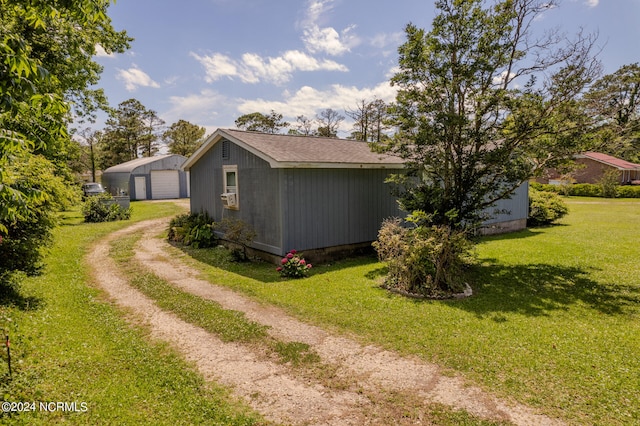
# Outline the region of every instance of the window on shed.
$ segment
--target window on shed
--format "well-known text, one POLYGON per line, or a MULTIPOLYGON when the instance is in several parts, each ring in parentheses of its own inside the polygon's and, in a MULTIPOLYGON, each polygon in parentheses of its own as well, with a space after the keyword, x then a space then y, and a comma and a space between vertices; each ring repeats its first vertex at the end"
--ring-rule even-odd
POLYGON ((222 198, 225 208, 237 209, 239 206, 238 172, 237 165, 227 165, 223 167, 223 191, 222 198))

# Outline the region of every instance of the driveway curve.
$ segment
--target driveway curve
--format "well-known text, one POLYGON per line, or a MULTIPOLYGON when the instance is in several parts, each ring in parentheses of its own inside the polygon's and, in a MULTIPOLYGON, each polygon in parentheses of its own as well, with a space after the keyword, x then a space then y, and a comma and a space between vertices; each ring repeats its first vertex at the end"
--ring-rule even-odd
POLYGON ((200 278, 200 273, 169 254, 167 242, 157 237, 158 230, 166 228, 169 218, 138 223, 111 234, 97 243, 88 255, 89 264, 93 267, 96 282, 116 304, 128 310, 150 330, 153 337, 168 342, 206 378, 227 386, 267 419, 278 423, 298 425, 433 424, 420 414, 420 407, 436 403, 466 411, 483 419, 510 422, 517 425, 563 425, 561 421, 537 413, 529 407, 499 399, 457 376, 442 375, 440 367, 415 358, 405 357, 372 345, 364 345, 347 337, 334 334, 295 318, 273 306, 261 304, 227 288, 200 278), (153 301, 131 286, 109 257, 110 242, 129 234, 143 232, 136 246, 135 259, 140 265, 181 290, 218 303, 224 308, 242 312, 252 321, 268 326, 268 332, 279 341, 307 343, 320 357, 323 365, 330 365, 336 375, 347 378, 343 387, 330 386, 324 381, 263 356, 254 348, 244 344, 223 342, 216 336, 157 307, 153 301), (410 398, 414 415, 407 417, 400 416, 388 397, 395 394, 410 398))

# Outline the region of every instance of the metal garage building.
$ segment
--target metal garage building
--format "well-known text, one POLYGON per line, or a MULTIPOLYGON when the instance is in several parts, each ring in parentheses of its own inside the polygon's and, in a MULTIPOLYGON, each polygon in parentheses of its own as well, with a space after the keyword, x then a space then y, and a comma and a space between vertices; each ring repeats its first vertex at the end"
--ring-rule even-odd
POLYGON ((106 190, 113 195, 129 195, 131 200, 162 199, 185 198, 189 197, 189 180, 187 175, 182 169, 182 165, 186 160, 185 156, 173 154, 162 155, 135 159, 106 169, 102 175, 102 183, 106 190))

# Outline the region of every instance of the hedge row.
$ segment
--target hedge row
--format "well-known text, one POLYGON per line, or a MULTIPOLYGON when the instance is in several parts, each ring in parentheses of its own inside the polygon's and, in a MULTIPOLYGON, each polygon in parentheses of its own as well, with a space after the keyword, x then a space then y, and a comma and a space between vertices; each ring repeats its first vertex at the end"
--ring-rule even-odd
MULTIPOLYGON (((554 192, 562 195, 573 196, 596 197, 603 197, 603 189, 602 185, 596 184, 581 184, 561 185, 541 184, 533 181, 530 185, 531 187, 540 191, 554 192)), ((622 185, 616 187, 616 198, 640 198, 640 186, 622 185)))

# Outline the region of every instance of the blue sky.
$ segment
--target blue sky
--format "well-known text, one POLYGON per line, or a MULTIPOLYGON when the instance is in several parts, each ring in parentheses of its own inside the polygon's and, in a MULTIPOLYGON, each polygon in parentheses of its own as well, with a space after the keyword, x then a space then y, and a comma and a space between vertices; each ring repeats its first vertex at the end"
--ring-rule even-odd
MULTIPOLYGON (((332 108, 343 113, 345 108, 353 109, 359 100, 393 100, 394 92, 388 82, 397 63, 397 47, 404 42, 403 29, 409 21, 428 30, 435 15, 434 0, 213 0, 118 0, 108 11, 116 30, 126 30, 135 40, 127 53, 114 55, 98 54, 96 60, 105 67, 99 86, 104 88, 112 107, 129 98, 135 98, 154 111, 169 125, 181 119, 206 127, 209 133, 219 127, 234 128, 234 120, 241 115, 256 111, 268 114, 272 109, 282 114, 292 123, 298 114, 313 118, 321 109, 332 108)), ((605 73, 612 73, 625 64, 640 62, 640 0, 563 0, 560 7, 547 12, 536 23, 541 30, 558 26, 570 36, 581 29, 599 34, 598 44, 605 73)), ((341 128, 340 136, 350 134, 351 125, 346 119, 341 128)), ((98 129, 102 126, 99 120, 94 127, 98 129)))

